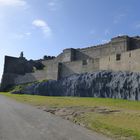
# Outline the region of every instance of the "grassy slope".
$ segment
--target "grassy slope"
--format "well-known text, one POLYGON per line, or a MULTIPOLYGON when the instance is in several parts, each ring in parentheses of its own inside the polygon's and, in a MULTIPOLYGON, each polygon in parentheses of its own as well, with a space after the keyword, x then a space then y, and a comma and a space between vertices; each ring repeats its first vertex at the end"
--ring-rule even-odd
POLYGON ((115 99, 109 99, 91 98, 87 98, 67 97, 45 97, 41 96, 23 95, 15 95, 8 93, 0 93, 12 98, 13 98, 21 102, 25 102, 36 106, 41 106, 49 108, 57 108, 70 107, 89 108, 103 108, 112 111, 112 113, 108 113, 97 111, 87 112, 74 117, 73 121, 83 124, 90 129, 114 137, 118 139, 131 139, 140 140, 140 102, 135 101, 131 101, 115 99), (113 112, 114 110, 117 112, 113 112))

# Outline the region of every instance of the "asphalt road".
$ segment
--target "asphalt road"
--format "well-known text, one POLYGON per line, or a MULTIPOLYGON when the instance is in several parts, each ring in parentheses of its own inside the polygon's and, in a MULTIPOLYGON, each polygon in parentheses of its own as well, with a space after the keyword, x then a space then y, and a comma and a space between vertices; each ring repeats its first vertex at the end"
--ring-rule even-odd
POLYGON ((109 139, 99 134, 95 133, 92 132, 80 126, 74 124, 66 120, 64 120, 51 114, 35 108, 35 107, 17 102, 4 96, 0 95, 0 140, 109 140, 109 139))

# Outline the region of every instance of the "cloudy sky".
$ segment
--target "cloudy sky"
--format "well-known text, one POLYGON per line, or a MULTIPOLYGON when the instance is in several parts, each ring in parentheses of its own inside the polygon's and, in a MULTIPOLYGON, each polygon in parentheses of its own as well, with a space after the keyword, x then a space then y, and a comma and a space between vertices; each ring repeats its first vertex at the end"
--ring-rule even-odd
POLYGON ((140 35, 140 7, 139 9, 140 1, 138 0, 0 0, 0 76, 3 70, 3 65, 4 55, 16 56, 18 57, 21 51, 24 51, 24 54, 27 59, 36 59, 41 58, 45 55, 57 55, 65 48, 80 48, 98 44, 106 42, 111 38, 115 36, 127 34, 131 36, 140 35))

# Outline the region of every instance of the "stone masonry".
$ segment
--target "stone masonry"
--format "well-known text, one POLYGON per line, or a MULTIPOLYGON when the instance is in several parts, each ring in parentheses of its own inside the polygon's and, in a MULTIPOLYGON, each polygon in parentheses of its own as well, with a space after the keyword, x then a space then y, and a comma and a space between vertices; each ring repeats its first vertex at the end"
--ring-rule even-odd
POLYGON ((93 72, 101 70, 117 71, 140 72, 140 37, 138 36, 133 37, 125 36, 117 36, 119 37, 112 38, 110 42, 101 45, 88 47, 89 48, 77 49, 71 48, 63 50, 64 51, 55 58, 54 57, 50 57, 40 60, 35 61, 31 60, 29 61, 25 59, 27 58, 21 57, 17 58, 8 56, 5 56, 5 60, 4 69, 1 85, 1 90, 5 90, 10 87, 14 85, 22 84, 49 79, 56 80, 61 79, 68 76, 72 74, 77 74, 89 72, 93 72))

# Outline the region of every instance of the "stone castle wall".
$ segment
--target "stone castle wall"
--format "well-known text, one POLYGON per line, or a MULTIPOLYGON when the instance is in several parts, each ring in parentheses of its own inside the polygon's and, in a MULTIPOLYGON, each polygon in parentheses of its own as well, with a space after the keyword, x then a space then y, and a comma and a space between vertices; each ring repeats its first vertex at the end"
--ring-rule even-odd
POLYGON ((28 61, 24 58, 18 58, 7 56, 5 56, 4 72, 3 75, 1 85, 2 90, 8 88, 9 88, 14 85, 22 84, 27 83, 44 80, 47 79, 57 79, 58 77, 58 63, 53 61, 54 60, 48 60, 32 61, 28 61))
POLYGON ((30 63, 27 65, 30 65, 30 71, 25 72, 25 70, 23 74, 24 66, 26 66, 26 61, 22 63, 21 68, 20 66, 18 62, 19 61, 20 63, 20 58, 15 58, 17 59, 10 57, 6 57, 6 62, 7 60, 8 59, 10 59, 10 61, 8 61, 8 63, 6 63, 5 70, 5 74, 3 75, 2 82, 3 83, 2 87, 4 88, 8 85, 9 86, 15 85, 28 83, 32 82, 45 80, 48 79, 57 79, 58 77, 58 63, 55 62, 51 60, 43 61, 42 62, 43 66, 44 64, 44 68, 41 70, 37 70, 33 67, 32 66, 30 63), (16 64, 12 65, 16 59, 17 60, 18 60, 16 64), (8 64, 9 62, 12 62, 9 65, 8 64), (9 68, 9 72, 8 70, 9 68), (18 68, 18 72, 17 70, 18 68), (21 72, 20 70, 21 69, 21 72))
POLYGON ((66 62, 61 64, 60 71, 60 77, 63 78, 72 74, 78 73, 78 74, 87 72, 91 72, 99 70, 99 59, 88 59, 86 60, 82 60, 70 62, 66 62))
POLYGON ((80 49, 76 49, 70 48, 71 49, 66 49, 59 55, 56 58, 49 60, 32 61, 28 61, 24 58, 17 58, 6 56, 5 59, 4 71, 2 81, 2 88, 4 89, 9 86, 33 82, 35 81, 49 79, 53 79, 55 80, 63 78, 72 74, 79 73, 92 72, 100 70, 107 70, 120 71, 118 70, 127 71, 133 71, 140 72, 140 37, 134 37, 122 36, 120 37, 112 38, 110 42, 103 45, 94 46, 87 48, 80 49), (120 57, 120 60, 116 60, 116 57, 120 57))
POLYGON ((24 75, 17 75, 15 79, 14 78, 14 83, 15 85, 29 83, 37 81, 41 81, 45 79, 47 79, 46 74, 47 74, 45 70, 38 70, 32 73, 27 73, 24 75))
POLYGON ((128 49, 128 38, 126 37, 122 37, 124 38, 115 38, 113 39, 108 43, 102 45, 90 47, 88 48, 80 49, 76 50, 76 60, 82 60, 92 58, 100 58, 104 56, 106 56, 117 53, 126 52, 128 49))
POLYGON ((19 76, 19 75, 23 75, 27 73, 32 72, 32 68, 33 69, 31 65, 30 65, 26 59, 22 58, 23 59, 13 57, 5 56, 4 72, 2 77, 1 88, 4 89, 11 86, 15 84, 14 82, 15 78, 19 76))
POLYGON ((22 74, 20 75, 27 73, 32 72, 33 68, 31 64, 25 59, 23 58, 18 58, 7 56, 5 56, 4 72, 5 73, 9 73, 22 74))
POLYGON ((123 53, 111 55, 106 57, 101 58, 100 61, 100 68, 98 69, 103 70, 121 71, 140 72, 140 49, 136 49, 138 50, 134 50, 123 53), (118 61, 117 59, 117 55, 120 55, 120 59, 118 61))

